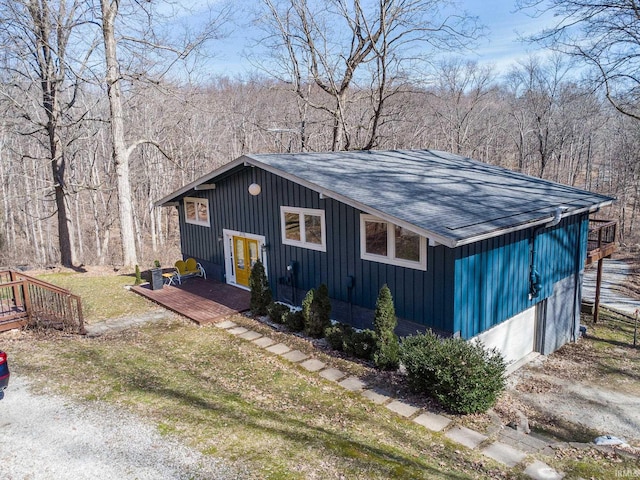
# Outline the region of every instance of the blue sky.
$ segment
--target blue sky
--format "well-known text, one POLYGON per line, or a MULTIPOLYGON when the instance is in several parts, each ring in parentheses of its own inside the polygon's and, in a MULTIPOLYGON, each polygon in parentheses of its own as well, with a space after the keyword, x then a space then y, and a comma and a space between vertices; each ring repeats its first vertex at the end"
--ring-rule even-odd
MULTIPOLYGON (((473 51, 464 53, 471 59, 476 59, 478 63, 494 65, 498 73, 503 73, 519 60, 525 60, 529 54, 541 53, 537 46, 518 41, 520 37, 538 32, 552 21, 552 17, 533 18, 525 12, 517 11, 514 0, 462 0, 459 4, 472 15, 479 17, 479 22, 487 27, 487 34, 473 51)), ((233 27, 228 38, 213 42, 210 47, 215 57, 207 62, 209 73, 215 75, 245 75, 254 71, 253 67, 244 57, 243 52, 250 46, 250 40, 246 40, 252 30, 249 24, 233 27)), ((238 3, 240 11, 259 1, 257 0, 244 0, 238 3)), ((203 0, 191 0, 196 3, 203 0)))
POLYGON ((540 53, 540 49, 536 46, 519 41, 520 37, 537 33, 552 23, 553 19, 549 14, 539 18, 533 18, 525 12, 517 11, 514 0, 470 0, 462 3, 472 15, 478 16, 482 24, 486 25, 489 30, 487 38, 482 40, 477 52, 477 59, 479 63, 493 63, 498 71, 503 71, 519 60, 525 59, 530 54, 540 53))

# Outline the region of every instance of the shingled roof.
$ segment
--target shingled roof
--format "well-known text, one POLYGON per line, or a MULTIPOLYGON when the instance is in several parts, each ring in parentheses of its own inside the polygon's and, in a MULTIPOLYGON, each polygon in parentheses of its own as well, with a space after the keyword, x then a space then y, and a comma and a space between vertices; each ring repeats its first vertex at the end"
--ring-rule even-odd
POLYGON ((434 150, 395 150, 391 151, 362 151, 284 154, 247 154, 158 201, 158 206, 167 203, 243 163, 262 168, 362 210, 411 229, 437 242, 453 247, 550 221, 558 208, 562 208, 563 216, 594 211, 612 202, 613 198, 515 172, 460 156, 434 150))

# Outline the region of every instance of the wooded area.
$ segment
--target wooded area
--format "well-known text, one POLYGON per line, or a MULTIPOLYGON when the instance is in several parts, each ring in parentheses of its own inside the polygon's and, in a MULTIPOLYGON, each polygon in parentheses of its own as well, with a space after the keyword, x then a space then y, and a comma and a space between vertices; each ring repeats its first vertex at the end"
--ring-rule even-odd
POLYGON ((165 13, 134 2, 63 0, 0 0, 2 56, 0 60, 0 196, 0 265, 98 264, 150 266, 155 259, 172 264, 178 254, 177 211, 153 208, 153 201, 246 152, 258 153, 358 149, 438 149, 465 155, 485 162, 618 197, 618 202, 604 215, 620 220, 619 241, 630 244, 640 242, 637 228, 640 193, 640 122, 606 98, 620 98, 621 90, 604 90, 562 53, 528 60, 501 74, 457 55, 466 39, 476 38, 476 26, 466 17, 441 21, 432 15, 443 2, 381 0, 367 10, 357 1, 262 0, 255 27, 271 56, 255 58, 256 74, 245 78, 220 77, 194 83, 187 75, 168 74, 177 62, 187 67, 192 54, 216 48, 210 41, 226 23, 229 10, 219 4, 203 24, 178 40, 165 13), (417 63, 416 45, 426 49, 429 55, 417 63), (452 52, 434 58, 433 52, 452 52))

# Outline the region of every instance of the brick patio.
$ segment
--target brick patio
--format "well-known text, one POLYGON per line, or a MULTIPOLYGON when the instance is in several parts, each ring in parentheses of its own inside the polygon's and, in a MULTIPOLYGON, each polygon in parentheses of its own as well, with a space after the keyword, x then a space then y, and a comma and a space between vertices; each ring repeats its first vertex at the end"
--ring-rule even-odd
POLYGON ((196 277, 183 281, 183 285, 171 286, 165 286, 159 290, 152 290, 148 284, 132 287, 133 291, 161 305, 166 308, 186 317, 199 324, 213 323, 221 320, 228 316, 248 310, 250 303, 250 292, 220 282, 196 277))

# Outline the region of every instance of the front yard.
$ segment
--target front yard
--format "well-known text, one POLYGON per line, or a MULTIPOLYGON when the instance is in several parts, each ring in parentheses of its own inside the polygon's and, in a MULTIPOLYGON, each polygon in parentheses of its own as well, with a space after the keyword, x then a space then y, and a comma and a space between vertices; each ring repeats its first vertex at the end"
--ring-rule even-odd
MULTIPOLYGON (((9 351, 14 375, 26 375, 43 391, 56 391, 85 402, 101 402, 133 412, 155 423, 161 433, 175 437, 209 455, 245 465, 259 478, 523 478, 521 469, 510 470, 474 452, 449 442, 443 435, 431 432, 324 379, 213 326, 199 327, 176 317, 169 321, 95 338, 14 332, 0 336, 3 349, 9 351)), ((593 337, 568 347, 585 354, 575 358, 575 370, 544 370, 566 383, 574 380, 577 370, 586 370, 604 386, 625 379, 637 395, 638 350, 620 344, 612 327, 604 321, 601 327, 591 330, 593 337), (613 349, 622 350, 611 365, 613 349)), ((127 315, 142 314, 155 306, 124 290, 123 283, 133 283, 133 278, 73 274, 63 276, 67 288, 77 291, 72 282, 82 285, 84 298, 90 305, 88 323, 124 313, 110 313, 111 304, 121 312, 122 306, 109 299, 124 297, 127 315)), ((559 450, 555 457, 542 460, 568 474, 566 478, 613 478, 617 472, 637 467, 637 460, 582 451, 559 450)), ((285 338, 288 344, 346 372, 371 380, 377 374, 369 366, 315 351, 310 341, 288 334, 280 334, 251 319, 239 316, 233 320, 279 340, 285 338)), ((558 420, 533 415, 530 411, 533 429, 578 441, 591 437, 593 431, 575 439, 581 430, 570 421, 557 429, 558 420)), ((562 351, 545 362, 542 368, 548 369, 567 355, 562 351)), ((396 395, 403 395, 391 377, 380 377, 396 395)), ((475 418, 457 417, 455 422, 475 422, 475 418)), ((523 410, 526 399, 516 399, 523 410)))

